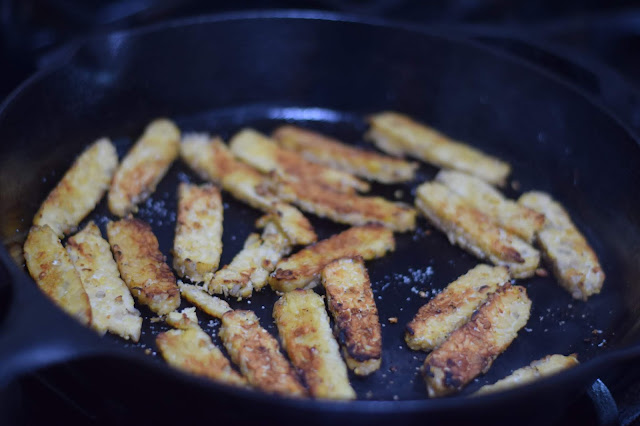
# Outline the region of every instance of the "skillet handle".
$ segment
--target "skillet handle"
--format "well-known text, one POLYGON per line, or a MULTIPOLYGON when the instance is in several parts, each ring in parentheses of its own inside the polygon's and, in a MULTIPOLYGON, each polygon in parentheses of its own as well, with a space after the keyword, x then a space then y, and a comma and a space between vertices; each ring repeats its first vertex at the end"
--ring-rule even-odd
POLYGON ((85 356, 113 351, 110 345, 90 330, 80 325, 46 298, 32 281, 26 277, 8 257, 7 253, 0 250, 0 300, 4 301, 4 312, 0 311, 0 389, 7 387, 9 383, 21 375, 39 368, 85 356))

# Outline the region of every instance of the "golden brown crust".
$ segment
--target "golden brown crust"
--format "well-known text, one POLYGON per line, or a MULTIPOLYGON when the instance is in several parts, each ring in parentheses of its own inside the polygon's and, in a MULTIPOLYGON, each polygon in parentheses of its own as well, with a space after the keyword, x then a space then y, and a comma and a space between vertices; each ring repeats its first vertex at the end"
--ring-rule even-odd
POLYGON ((431 223, 445 233, 452 244, 456 244, 460 246, 481 259, 486 259, 497 265, 503 265, 508 267, 512 278, 526 278, 532 276, 539 264, 540 253, 527 243, 496 225, 493 221, 484 214, 470 206, 458 195, 439 182, 426 182, 418 187, 416 197, 416 206, 427 217, 431 223))
POLYGON ((573 223, 569 215, 564 208, 547 194, 540 192, 530 192, 520 196, 519 203, 542 213, 546 216, 545 226, 537 232, 537 238, 547 260, 551 263, 555 276, 563 287, 576 299, 586 300, 589 296, 600 293, 605 277, 604 272, 595 253, 585 238, 573 223))
POLYGON ((450 284, 440 293, 425 305, 421 307, 415 317, 407 326, 407 332, 404 339, 412 350, 432 350, 444 342, 451 333, 467 322, 477 308, 486 300, 489 295, 497 290, 502 285, 508 282, 510 277, 507 268, 502 266, 492 267, 485 265, 478 265, 450 284))
POLYGON ((459 195, 474 208, 486 215, 498 225, 508 231, 531 243, 535 234, 544 224, 544 215, 506 198, 496 189, 484 181, 471 175, 456 171, 442 170, 436 175, 436 180, 443 184, 459 195))
MULTIPOLYGON (((272 208, 269 215, 263 217, 265 218, 272 217, 276 224, 287 237, 292 245, 308 245, 317 241, 317 235, 311 224, 306 217, 304 217, 300 211, 291 205, 282 202, 278 202, 273 204, 272 208)), ((261 227, 264 225, 257 225, 261 227)))
POLYGON ((68 239, 66 248, 73 263, 80 276, 84 288, 89 298, 92 312, 91 327, 102 334, 109 331, 126 339, 132 339, 135 343, 139 340, 142 322, 139 311, 134 307, 134 300, 128 288, 121 278, 117 265, 112 255, 109 244, 103 237, 98 227, 92 221, 83 230, 68 239))
POLYGON ((183 330, 172 330, 158 334, 156 344, 161 354, 168 364, 182 371, 199 376, 206 377, 219 382, 237 386, 246 386, 246 381, 231 366, 228 360, 214 344, 206 333, 198 327, 189 327, 183 330))
POLYGON ((424 365, 423 372, 427 385, 427 389, 430 397, 443 396, 460 390, 478 375, 487 372, 493 362, 511 343, 516 337, 518 332, 527 322, 530 314, 531 302, 524 287, 507 284, 489 296, 487 300, 474 314, 469 322, 453 332, 445 342, 428 355, 424 365))
POLYGON ((109 209, 114 214, 121 217, 137 210, 136 205, 148 197, 155 189, 157 185, 178 155, 179 150, 180 132, 172 121, 164 119, 158 119, 149 124, 141 138, 137 141, 122 161, 114 176, 108 196, 109 209))
POLYGON ((209 184, 200 186, 185 183, 181 183, 178 192, 178 211, 173 252, 173 267, 180 277, 185 277, 194 282, 208 282, 219 265, 220 257, 222 251, 223 209, 220 191, 214 186, 209 184))
POLYGON ((80 277, 66 251, 55 233, 48 225, 41 226, 32 226, 24 246, 24 254, 27 267, 32 277, 44 293, 48 296, 60 307, 83 324, 90 325, 92 320, 92 312, 88 296, 84 288, 80 277))
POLYGON ((331 261, 344 257, 362 256, 366 261, 383 256, 386 252, 395 250, 395 242, 392 231, 381 225, 371 224, 363 226, 351 228, 299 251, 293 255, 279 262, 275 271, 269 278, 269 283, 274 290, 287 292, 297 288, 312 287, 318 283, 322 269, 331 261))
POLYGON ((226 301, 210 295, 205 292, 202 287, 186 284, 178 280, 178 284, 182 297, 209 315, 220 319, 226 313, 232 310, 226 301))
POLYGON ((305 211, 321 217, 325 217, 338 223, 353 225, 363 225, 369 223, 377 223, 382 224, 395 231, 403 232, 415 229, 416 210, 402 203, 395 203, 378 196, 371 196, 367 197, 352 193, 342 193, 329 190, 322 186, 284 180, 280 179, 277 184, 278 193, 283 200, 293 203, 305 211))
POLYGON ((322 271, 322 283, 326 290, 327 301, 328 307, 335 321, 335 333, 343 349, 347 366, 358 375, 369 375, 380 367, 382 352, 381 326, 367 271, 362 257, 358 256, 351 258, 343 258, 335 260, 326 265, 322 271))
POLYGON ((163 315, 175 310, 180 305, 180 294, 176 283, 176 279, 159 249, 158 242, 149 225, 141 220, 132 218, 127 218, 114 222, 109 222, 107 226, 108 239, 122 277, 136 299, 158 314, 163 315))
POLYGON ((236 310, 225 313, 222 318, 222 323, 219 334, 233 362, 238 365, 242 373, 251 385, 265 392, 291 396, 305 396, 307 393, 293 368, 280 351, 278 341, 266 330, 260 324, 254 312, 246 310, 236 310))
POLYGON ((272 137, 283 147, 298 153, 305 159, 314 163, 330 167, 368 179, 384 183, 397 183, 409 181, 413 179, 418 165, 415 163, 350 146, 330 137, 312 131, 289 125, 285 125, 278 128, 272 133, 272 137))
POLYGON ((57 185, 47 197, 34 217, 34 225, 42 226, 49 225, 59 237, 74 230, 80 222, 89 212, 93 210, 109 187, 114 173, 118 164, 118 158, 115 148, 107 138, 96 141, 79 156, 57 185))
POLYGON ((245 129, 235 134, 230 143, 230 150, 241 160, 264 173, 275 173, 281 177, 301 184, 317 186, 334 191, 352 193, 356 190, 361 191, 367 191, 371 188, 368 183, 357 178, 348 173, 318 165, 308 161, 298 154, 280 147, 271 139, 251 129, 245 129))
POLYGON ((370 139, 381 149, 394 155, 400 155, 407 154, 432 164, 438 167, 459 170, 476 176, 490 183, 498 185, 504 184, 511 168, 508 164, 494 157, 488 155, 466 144, 452 139, 425 125, 415 121, 405 115, 388 111, 370 116, 369 121, 372 127, 366 136, 370 139))
POLYGON ((356 395, 349 382, 347 369, 340 355, 339 347, 331 331, 329 321, 322 298, 311 290, 296 290, 285 294, 274 305, 273 314, 283 346, 287 351, 290 360, 300 373, 304 379, 312 396, 316 398, 339 399, 355 399, 356 395))

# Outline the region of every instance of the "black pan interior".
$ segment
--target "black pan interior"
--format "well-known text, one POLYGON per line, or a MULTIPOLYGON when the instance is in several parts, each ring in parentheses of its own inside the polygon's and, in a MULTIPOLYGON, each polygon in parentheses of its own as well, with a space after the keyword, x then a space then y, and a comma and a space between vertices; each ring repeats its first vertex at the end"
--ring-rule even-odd
MULTIPOLYGON (((0 115, 0 219, 3 241, 10 250, 19 246, 38 206, 84 146, 101 136, 112 137, 122 156, 150 119, 163 115, 175 119, 183 131, 205 131, 227 138, 246 125, 268 133, 284 121, 319 130, 353 144, 369 147, 362 139, 366 114, 385 109, 402 111, 512 163, 514 184, 505 190, 512 198, 531 188, 548 191, 564 203, 599 255, 607 275, 603 292, 586 303, 575 301, 549 277, 522 281, 534 303, 530 321, 506 353, 499 357, 490 371, 467 388, 467 393, 549 353, 576 353, 583 362, 635 341, 639 302, 635 281, 640 271, 640 206, 633 194, 640 180, 640 157, 637 144, 618 122, 574 90, 536 70, 473 45, 431 34, 365 24, 326 20, 264 19, 206 22, 94 39, 79 51, 72 62, 35 81, 14 96, 0 115)), ((351 378, 360 399, 402 400, 425 399, 426 391, 417 370, 426 355, 408 350, 403 340, 404 326, 431 296, 479 262, 450 243, 422 219, 415 233, 397 234, 397 251, 368 265, 382 323, 384 348, 382 368, 368 379, 351 378), (398 317, 398 324, 388 323, 389 317, 398 317)), ((143 204, 137 216, 151 223, 164 253, 169 255, 175 226, 176 188, 180 180, 200 182, 184 165, 176 162, 149 200, 143 204)), ((224 194, 225 208, 222 264, 226 264, 241 247, 259 213, 224 194)), ((232 307, 254 309, 265 327, 275 333, 270 310, 277 296, 267 288, 247 302, 231 302, 232 307)), ((106 336, 134 350, 151 352, 150 359, 158 363, 153 340, 167 326, 146 320, 140 344, 134 345, 106 336)), ((372 192, 411 203, 416 184, 387 186, 375 185, 372 192)), ((346 228, 312 217, 321 238, 346 228)), ((89 216, 103 228, 109 216, 104 202, 89 216)), ((215 334, 219 323, 200 313, 201 326, 215 334)), ((418 182, 433 178, 437 169, 424 165, 420 169, 418 182)))

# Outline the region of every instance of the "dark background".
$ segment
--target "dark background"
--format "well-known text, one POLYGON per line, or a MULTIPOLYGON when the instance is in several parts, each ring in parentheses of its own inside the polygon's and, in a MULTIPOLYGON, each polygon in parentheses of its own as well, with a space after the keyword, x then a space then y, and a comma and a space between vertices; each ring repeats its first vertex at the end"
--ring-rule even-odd
MULTIPOLYGON (((614 97, 616 109, 632 128, 640 132, 640 98, 637 91, 640 86, 640 2, 625 0, 614 1, 578 0, 563 1, 463 0, 365 0, 263 1, 251 0, 220 3, 206 0, 131 0, 109 1, 87 0, 0 0, 0 100, 32 73, 50 63, 56 51, 68 41, 90 34, 146 25, 170 19, 222 12, 256 9, 314 9, 370 16, 421 25, 444 26, 452 30, 499 34, 501 38, 520 37, 533 41, 555 52, 566 52, 573 60, 596 67, 605 66, 617 73, 626 81, 626 93, 612 95, 607 92, 601 95, 614 97)), ((74 424, 99 424, 85 401, 60 385, 65 374, 74 374, 62 367, 32 375, 17 383, 8 391, 0 392, 0 397, 12 405, 22 407, 26 424, 60 423, 64 421, 74 424)), ((608 384, 614 396, 622 424, 632 424, 640 412, 640 379, 639 368, 626 372, 623 378, 608 384)), ((598 412, 586 394, 570 408, 559 424, 599 425, 598 412)), ((537 52, 525 55, 541 66, 583 85, 580 73, 552 55, 548 56, 537 52)), ((501 45, 513 51, 521 48, 503 41, 501 45)))

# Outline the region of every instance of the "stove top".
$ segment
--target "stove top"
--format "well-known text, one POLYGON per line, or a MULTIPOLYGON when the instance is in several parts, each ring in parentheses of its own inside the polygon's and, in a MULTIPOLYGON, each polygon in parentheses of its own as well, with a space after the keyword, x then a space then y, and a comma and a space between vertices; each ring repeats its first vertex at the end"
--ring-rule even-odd
MULTIPOLYGON (((640 62, 640 7, 634 7, 633 1, 562 1, 523 2, 458 0, 427 2, 411 2, 407 0, 364 0, 266 1, 248 0, 233 2, 234 10, 266 8, 311 8, 373 16, 417 24, 445 26, 475 39, 529 60, 592 93, 617 112, 636 133, 640 135, 640 62)), ((134 27, 173 18, 229 11, 213 2, 194 0, 117 0, 103 1, 57 0, 0 0, 0 64, 0 100, 28 76, 45 65, 55 49, 73 38, 99 31, 134 27)), ((87 396, 92 384, 83 382, 71 365, 62 365, 27 376, 0 393, 0 412, 10 413, 11 421, 31 425, 49 423, 53 419, 74 424, 102 424, 100 410, 87 396)), ((640 424, 640 373, 630 369, 622 376, 605 379, 609 387, 599 381, 567 408, 557 425, 623 425, 640 424)))

